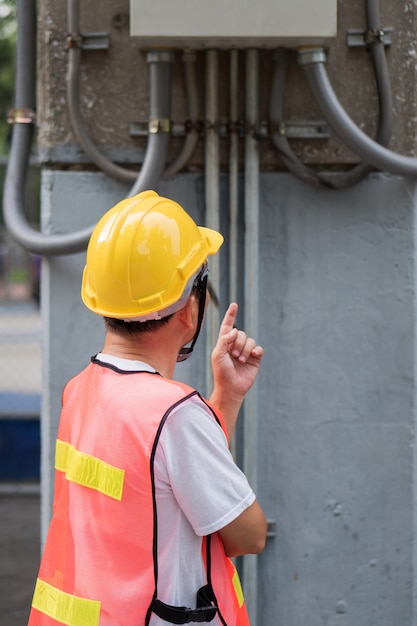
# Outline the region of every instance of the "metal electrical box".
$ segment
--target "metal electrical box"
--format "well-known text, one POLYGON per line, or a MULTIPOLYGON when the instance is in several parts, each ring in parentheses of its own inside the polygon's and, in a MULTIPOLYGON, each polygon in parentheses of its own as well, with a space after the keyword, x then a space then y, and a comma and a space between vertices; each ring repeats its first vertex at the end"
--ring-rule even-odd
POLYGON ((275 47, 279 46, 294 47, 313 44, 320 45, 337 34, 337 0, 165 0, 130 0, 130 33, 140 47, 168 46, 176 48, 222 48, 275 47))

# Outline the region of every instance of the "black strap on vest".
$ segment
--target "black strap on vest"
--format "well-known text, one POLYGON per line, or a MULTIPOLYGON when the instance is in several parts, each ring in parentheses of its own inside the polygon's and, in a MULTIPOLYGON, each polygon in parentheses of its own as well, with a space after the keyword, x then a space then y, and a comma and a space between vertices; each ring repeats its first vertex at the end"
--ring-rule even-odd
POLYGON ((211 581, 211 534, 206 539, 207 576, 208 580, 207 584, 199 589, 196 595, 196 609, 192 609, 188 607, 180 607, 165 604, 154 596, 153 601, 148 612, 148 619, 152 612, 159 616, 162 620, 175 624, 183 624, 193 622, 208 622, 212 621, 217 613, 224 625, 225 623, 220 613, 218 613, 217 601, 214 593, 211 581))
POLYGON ((217 607, 213 605, 214 597, 210 585, 206 585, 197 591, 197 608, 193 609, 186 607, 178 607, 165 604, 159 600, 155 600, 152 606, 152 611, 162 619, 168 622, 176 624, 183 624, 193 622, 209 622, 213 620, 217 611, 217 607))
POLYGON ((155 588, 152 600, 148 608, 145 621, 145 626, 148 626, 153 613, 165 621, 174 624, 184 624, 194 622, 202 623, 212 621, 217 613, 224 626, 227 626, 218 608, 211 580, 211 535, 206 536, 206 552, 207 584, 198 590, 196 596, 196 609, 183 606, 179 606, 167 605, 157 598, 158 569, 157 546, 157 539, 158 533, 154 475, 154 461, 156 450, 160 435, 168 413, 166 413, 159 426, 152 450, 151 457, 151 476, 153 491, 154 525, 153 552, 155 588))

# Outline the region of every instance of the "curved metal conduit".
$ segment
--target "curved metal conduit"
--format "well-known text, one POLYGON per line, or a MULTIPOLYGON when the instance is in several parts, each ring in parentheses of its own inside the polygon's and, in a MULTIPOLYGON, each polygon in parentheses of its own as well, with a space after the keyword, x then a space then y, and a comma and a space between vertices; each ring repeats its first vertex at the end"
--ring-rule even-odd
POLYGON ((4 186, 3 203, 3 215, 5 224, 10 233, 20 244, 31 252, 49 255, 74 253, 84 249, 91 233, 90 228, 71 234, 46 235, 39 232, 30 225, 25 214, 25 186, 34 130, 33 124, 36 96, 36 0, 17 0, 16 6, 18 21, 18 34, 16 52, 15 104, 13 133, 4 186))
MULTIPOLYGON (((16 55, 15 109, 13 113, 13 134, 4 187, 3 210, 5 225, 13 237, 30 252, 45 255, 59 255, 72 254, 85 250, 94 225, 70 234, 47 234, 39 232, 29 224, 25 212, 25 190, 30 153, 33 140, 36 96, 36 1, 17 0, 18 33, 16 55)), ((133 195, 142 189, 156 186, 164 167, 170 132, 160 132, 161 121, 170 119, 171 55, 165 50, 161 56, 156 52, 148 58, 150 65, 150 87, 151 91, 150 134, 144 162, 139 176, 130 171, 134 184, 128 195, 133 195)), ((80 49, 75 46, 69 49, 70 62, 68 84, 68 101, 77 129, 84 128, 77 100, 79 77, 80 49)), ((191 120, 198 118, 197 89, 195 83, 193 56, 185 56, 186 80, 191 120)), ((182 152, 170 168, 171 175, 177 171, 191 155, 199 138, 195 129, 186 140, 182 152)), ((70 32, 78 32, 78 1, 68 1, 68 13, 70 32)), ((95 148, 85 133, 81 130, 84 146, 95 148)), ((110 163, 105 159, 105 167, 110 163)))
POLYGON ((125 182, 134 182, 128 195, 132 196, 142 190, 156 187, 165 165, 170 137, 171 93, 171 68, 174 57, 172 51, 152 51, 147 54, 147 60, 150 66, 150 113, 148 141, 144 161, 139 174, 119 166, 108 159, 100 152, 87 134, 81 112, 79 87, 80 83, 81 47, 80 42, 82 38, 80 34, 79 17, 79 0, 67 0, 68 40, 69 53, 68 66, 67 96, 69 116, 77 138, 85 152, 96 166, 110 176, 125 182))
POLYGON ((171 97, 171 81, 173 54, 168 51, 158 51, 147 52, 147 60, 150 65, 150 116, 148 140, 144 160, 139 174, 127 196, 133 196, 143 190, 156 188, 162 175, 166 163, 170 137, 171 97))
POLYGON ((79 92, 81 55, 82 51, 80 43, 82 39, 79 22, 79 0, 68 0, 67 8, 69 33, 68 37, 69 59, 69 70, 67 88, 67 95, 70 119, 77 138, 85 152, 96 166, 110 176, 123 182, 135 183, 128 195, 132 196, 144 189, 155 188, 161 176, 172 176, 184 166, 192 155, 198 140, 197 124, 198 120, 198 100, 195 73, 195 54, 185 52, 183 56, 186 89, 190 122, 190 131, 187 135, 181 152, 173 163, 162 173, 166 160, 170 130, 170 95, 171 73, 169 65, 173 60, 173 53, 169 51, 153 51, 147 54, 147 59, 150 64, 151 104, 156 103, 150 113, 149 136, 145 158, 140 173, 117 165, 100 152, 87 133, 80 107, 80 96, 79 92), (153 99, 151 91, 155 91, 153 99))
POLYGON ((119 166, 115 164, 104 156, 97 148, 88 135, 85 128, 80 106, 80 72, 82 48, 82 36, 80 33, 79 4, 79 0, 67 0, 67 19, 68 33, 67 37, 68 59, 67 96, 68 111, 72 127, 79 142, 84 151, 96 166, 110 176, 119 180, 132 183, 137 180, 137 173, 119 166))
POLYGON ((299 50, 299 63, 304 69, 312 95, 333 131, 345 142, 347 146, 362 159, 380 170, 403 176, 412 177, 417 176, 417 158, 407 156, 396 153, 378 144, 361 131, 348 115, 340 103, 330 83, 325 67, 326 55, 322 48, 309 50, 299 50))
MULTIPOLYGON (((296 176, 308 184, 315 186, 323 186, 337 189, 341 189, 355 184, 375 169, 367 163, 360 163, 346 172, 329 175, 325 173, 316 171, 303 164, 293 151, 286 136, 279 131, 283 120, 284 92, 288 63, 291 52, 287 50, 278 50, 274 55, 275 66, 270 101, 270 119, 278 129, 272 136, 272 140, 278 151, 284 164, 296 176)), ((380 144, 386 146, 389 142, 393 121, 393 98, 384 46, 383 42, 374 35, 369 45, 378 93, 379 107, 379 117, 376 141, 380 144)), ((375 35, 380 29, 379 0, 366 0, 366 12, 368 32, 375 35)))

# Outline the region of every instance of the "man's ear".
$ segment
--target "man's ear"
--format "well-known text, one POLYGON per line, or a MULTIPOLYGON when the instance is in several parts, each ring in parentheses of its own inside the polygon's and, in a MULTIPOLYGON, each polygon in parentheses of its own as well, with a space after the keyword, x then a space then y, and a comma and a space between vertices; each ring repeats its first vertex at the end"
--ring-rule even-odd
POLYGON ((196 298, 192 294, 188 299, 186 305, 182 308, 176 313, 181 321, 189 328, 193 328, 195 323, 193 320, 194 310, 196 298))

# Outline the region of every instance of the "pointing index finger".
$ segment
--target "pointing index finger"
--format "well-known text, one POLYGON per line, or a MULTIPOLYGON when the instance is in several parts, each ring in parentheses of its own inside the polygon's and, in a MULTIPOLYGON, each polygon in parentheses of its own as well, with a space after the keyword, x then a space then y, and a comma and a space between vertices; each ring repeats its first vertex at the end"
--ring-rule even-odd
POLYGON ((238 309, 238 304, 233 302, 229 306, 222 321, 220 329, 220 335, 224 335, 230 332, 234 327, 235 322, 238 309))

